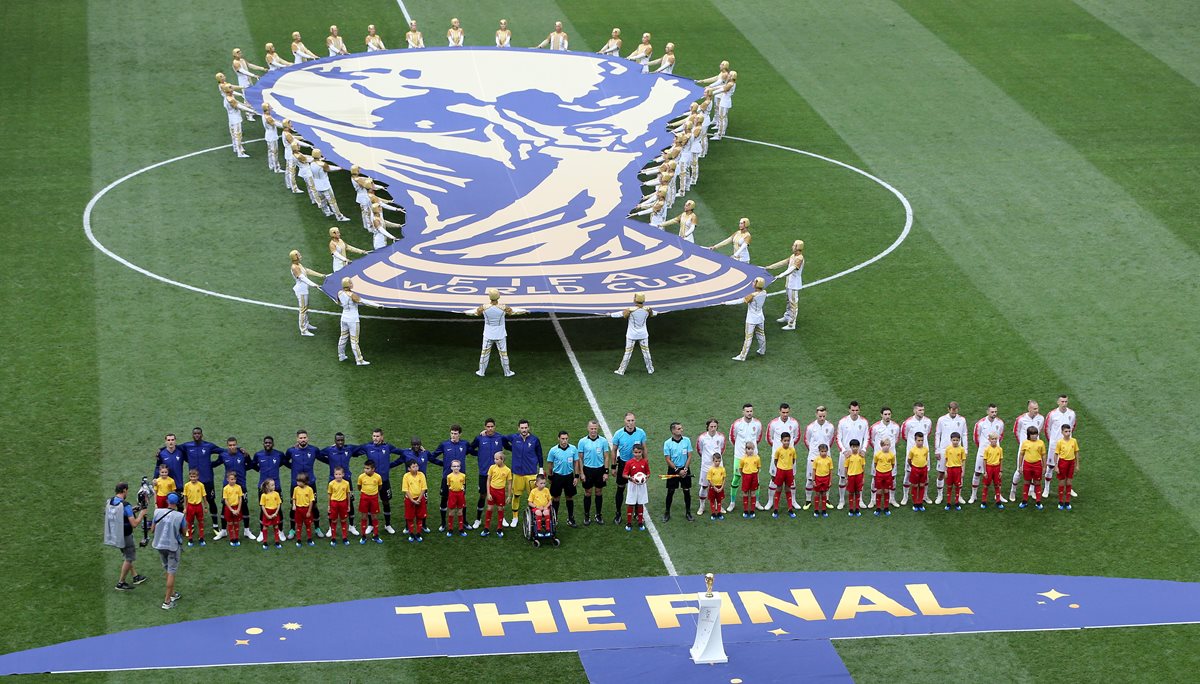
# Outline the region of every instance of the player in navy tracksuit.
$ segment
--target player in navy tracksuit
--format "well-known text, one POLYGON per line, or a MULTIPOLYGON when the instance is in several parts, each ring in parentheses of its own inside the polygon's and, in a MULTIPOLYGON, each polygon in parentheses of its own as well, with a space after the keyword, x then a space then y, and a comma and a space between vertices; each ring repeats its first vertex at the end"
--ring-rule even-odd
MULTIPOLYGON (((345 436, 341 431, 335 434, 334 444, 321 450, 317 456, 318 460, 329 466, 329 481, 333 481, 333 474, 336 468, 341 467, 344 472, 344 480, 349 483, 352 492, 355 480, 350 468, 356 445, 345 443, 345 436)), ((351 533, 357 536, 359 533, 352 524, 355 517, 354 496, 349 494, 348 499, 350 524, 349 528, 351 533)), ((332 529, 333 520, 330 524, 332 529)))
MULTIPOLYGON (((259 472, 258 483, 258 490, 262 492, 263 484, 267 479, 274 480, 277 492, 281 489, 280 470, 285 458, 285 454, 275 449, 273 437, 267 435, 263 440, 263 450, 256 452, 247 467, 259 472)), ((262 534, 261 530, 257 538, 261 542, 262 534)))
MULTIPOLYGON (((447 481, 447 476, 451 471, 451 463, 456 460, 460 462, 460 472, 466 473, 467 457, 471 450, 470 444, 460 439, 462 430, 461 425, 455 424, 450 426, 450 439, 441 442, 433 451, 429 458, 430 462, 442 467, 440 508, 441 520, 440 532, 445 530, 447 514, 447 501, 449 492, 447 481)), ((464 518, 463 525, 469 524, 464 518)))
POLYGON ((214 478, 213 467, 220 464, 220 459, 216 456, 221 449, 215 444, 204 440, 201 427, 195 427, 192 432, 192 441, 183 443, 182 447, 186 457, 187 464, 198 471, 199 481, 205 485, 206 495, 206 500, 211 517, 213 529, 217 532, 217 539, 225 535, 225 527, 219 524, 218 510, 216 502, 217 490, 214 484, 214 478))
POLYGON ((239 446, 236 438, 230 437, 227 441, 227 448, 218 452, 219 464, 223 466, 226 480, 230 472, 235 474, 237 484, 242 487, 243 497, 241 506, 242 518, 242 528, 246 537, 251 537, 247 489, 247 468, 252 461, 250 455, 239 446))
MULTIPOLYGON (((504 442, 504 436, 495 431, 495 419, 487 418, 484 422, 484 430, 472 440, 469 451, 478 457, 478 471, 479 475, 478 488, 477 514, 472 528, 478 528, 484 516, 483 512, 488 489, 487 476, 488 470, 494 463, 494 454, 505 451, 504 442)), ((503 511, 499 513, 503 521, 503 511)))
POLYGON ((390 503, 392 495, 389 474, 392 467, 403 464, 403 451, 397 447, 383 440, 383 432, 381 428, 376 428, 372 433, 372 441, 354 448, 353 455, 364 455, 367 459, 375 461, 375 471, 380 475, 382 482, 380 489, 380 500, 385 522, 385 529, 390 533, 394 533, 394 529, 391 525, 391 508, 390 503), (400 459, 392 460, 391 455, 400 455, 400 459))
POLYGON ((175 482, 177 491, 182 491, 183 485, 186 481, 183 465, 186 461, 186 453, 180 448, 176 446, 176 438, 174 434, 168 433, 165 437, 165 446, 156 451, 155 465, 153 471, 156 475, 160 465, 167 465, 169 474, 175 482))
MULTIPOLYGON (((314 465, 318 458, 319 450, 314 446, 308 443, 308 433, 304 430, 298 430, 296 444, 285 451, 283 466, 288 467, 291 473, 291 487, 288 491, 289 499, 297 484, 297 476, 302 473, 307 474, 310 485, 316 482, 314 469, 314 465)), ((314 498, 311 511, 313 525, 318 537, 325 537, 320 524, 320 514, 317 496, 314 487, 314 498)), ((295 516, 291 516, 288 539, 295 539, 295 516)))

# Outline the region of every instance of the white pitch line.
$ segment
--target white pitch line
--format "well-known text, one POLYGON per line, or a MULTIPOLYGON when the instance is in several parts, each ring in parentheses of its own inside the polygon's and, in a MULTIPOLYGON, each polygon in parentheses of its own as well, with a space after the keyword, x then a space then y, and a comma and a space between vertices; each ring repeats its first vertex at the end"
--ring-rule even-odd
MULTIPOLYGON (((724 136, 728 139, 779 149, 818 159, 841 167, 868 178, 891 192, 903 205, 905 212, 905 223, 903 229, 896 239, 884 250, 866 261, 824 278, 805 283, 801 289, 810 288, 856 272, 884 258, 900 246, 910 234, 913 222, 913 209, 906 196, 886 181, 864 170, 841 161, 815 153, 783 145, 731 136, 724 136)), ((769 296, 784 294, 787 290, 781 290, 767 294, 769 296)))
POLYGON ((411 23, 413 20, 406 7, 403 0, 397 0, 397 3, 405 18, 408 23, 411 23))
MULTIPOLYGON (((552 312, 549 317, 563 346, 576 377, 595 416, 605 436, 611 443, 613 435, 587 379, 563 329, 560 324, 556 315, 552 312)), ((669 576, 678 578, 678 572, 659 534, 647 509, 644 508, 646 526, 669 576)))
MULTIPOLYGON (((297 311, 297 307, 221 293, 171 279, 134 264, 108 248, 97 239, 92 229, 91 218, 95 206, 106 194, 124 182, 165 165, 207 153, 232 148, 231 143, 196 151, 158 162, 129 173, 104 187, 89 200, 83 214, 84 234, 96 249, 128 268, 163 283, 201 294, 233 301, 293 312, 297 311)), ((899 235, 885 250, 865 261, 832 275, 803 284, 804 290, 853 273, 882 259, 898 248, 910 234, 913 220, 913 210, 907 198, 889 183, 863 170, 840 161, 814 153, 777 144, 726 135, 727 139, 781 149, 822 160, 855 172, 877 183, 894 194, 904 206, 906 216, 904 228, 899 235)), ((360 314, 365 319, 412 322, 467 323, 476 324, 477 320, 464 318, 417 318, 360 314)), ((517 317, 514 322, 548 321, 549 316, 517 317)), ((311 308, 309 312, 324 315, 340 315, 340 311, 333 311, 311 308)), ((581 314, 570 318, 603 318, 606 316, 581 314)), ((767 296, 783 295, 786 290, 776 290, 767 296)), ((261 138, 244 142, 262 142, 261 138)))

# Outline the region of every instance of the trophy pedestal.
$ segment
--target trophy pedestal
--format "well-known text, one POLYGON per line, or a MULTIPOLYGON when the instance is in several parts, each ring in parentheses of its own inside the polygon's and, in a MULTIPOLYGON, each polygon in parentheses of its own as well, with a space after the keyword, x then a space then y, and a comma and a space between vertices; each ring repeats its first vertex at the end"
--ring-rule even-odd
POLYGON ((691 658, 695 664, 717 664, 729 662, 723 647, 722 628, 720 617, 722 601, 719 592, 709 596, 704 593, 698 593, 699 612, 695 640, 690 651, 691 658))

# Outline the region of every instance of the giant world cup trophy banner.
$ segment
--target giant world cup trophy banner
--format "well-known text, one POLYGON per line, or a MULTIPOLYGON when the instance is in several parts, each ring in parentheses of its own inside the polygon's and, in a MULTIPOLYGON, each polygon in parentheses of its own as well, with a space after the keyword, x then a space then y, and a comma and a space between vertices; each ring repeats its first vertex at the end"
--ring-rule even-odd
MULTIPOLYGON (((476 306, 489 286, 499 289, 509 305, 537 311, 606 312, 627 306, 632 292, 646 292, 648 303, 661 311, 707 306, 748 294, 763 271, 626 217, 643 195, 637 172, 673 142, 667 124, 703 94, 692 82, 669 75, 643 74, 629 61, 590 54, 490 48, 382 51, 316 61, 268 73, 245 96, 256 109, 269 102, 277 119, 289 119, 304 138, 340 166, 359 165, 363 172, 388 184, 396 203, 407 211, 402 239, 357 261, 338 274, 354 278, 356 293, 388 307, 457 311, 476 306)), ((324 291, 333 296, 341 278, 328 280, 324 291)))

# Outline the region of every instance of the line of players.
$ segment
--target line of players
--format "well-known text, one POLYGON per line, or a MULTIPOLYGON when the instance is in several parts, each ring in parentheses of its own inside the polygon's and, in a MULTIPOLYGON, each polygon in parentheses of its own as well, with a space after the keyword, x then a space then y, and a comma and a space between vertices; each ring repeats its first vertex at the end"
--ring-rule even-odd
MULTIPOLYGON (((1032 490, 1039 509, 1055 474, 1059 480, 1059 508, 1070 510, 1078 461, 1078 443, 1072 438, 1077 418, 1066 395, 1059 395, 1056 408, 1044 416, 1034 400, 1013 422, 1014 437, 1023 440, 1007 500, 999 491, 1005 424, 992 404, 970 433, 955 401, 934 424, 919 401, 903 424, 893 421, 890 408, 881 408, 879 421, 869 424, 856 401, 849 404, 847 414, 834 425, 823 405, 802 432, 787 403, 764 428, 749 403, 725 434, 711 418, 693 444, 676 422, 663 446, 667 485, 663 519, 669 521, 675 490, 682 490, 686 517, 690 522, 692 461, 699 456, 701 515, 709 502, 715 516, 734 510, 736 496, 720 511, 714 501, 724 498, 726 471, 729 491, 743 493, 744 515, 752 518, 754 509, 811 508, 815 497, 821 514, 833 467, 821 460, 837 447, 838 510, 845 508, 849 496, 852 513, 859 508, 857 483, 871 482, 868 506, 887 512, 902 490, 901 506, 907 505, 912 492, 916 511, 929 502, 926 485, 930 462, 935 461, 937 505, 945 500, 948 509, 975 502, 982 483, 984 508, 990 484, 997 506, 1014 499, 1023 482, 1025 500, 1032 490), (805 504, 799 502, 791 434, 800 434, 808 453, 805 475, 805 504), (963 501, 961 491, 967 433, 978 447, 969 501, 963 501), (772 454, 767 502, 758 502, 759 445, 765 441, 772 454), (733 460, 728 472, 721 464, 721 455, 732 446, 733 460), (903 462, 896 458, 894 450, 902 439, 907 444, 903 462), (928 435, 932 435, 933 460, 929 455, 928 435), (719 485, 713 481, 714 467, 719 468, 719 485), (1038 436, 1047 435, 1048 451, 1038 436)), ((586 435, 574 446, 564 430, 545 459, 540 439, 531 432, 529 421, 519 421, 517 433, 499 434, 494 419, 486 419, 483 431, 467 442, 459 425, 451 426, 450 437, 429 452, 416 437, 405 450, 386 442, 381 428, 373 431, 370 443, 349 445, 340 431, 328 448, 312 446, 306 431, 297 431, 295 444, 280 452, 271 437, 263 438, 263 449, 251 455, 231 437, 223 448, 205 440, 201 428, 194 428, 191 441, 180 444, 172 433, 155 455, 156 467, 166 469, 154 483, 160 506, 171 491, 182 490, 193 513, 207 506, 216 538, 228 536, 230 529, 263 542, 263 531, 253 535, 245 496, 247 471, 258 471, 260 493, 268 479, 280 485, 282 468, 290 469, 292 493, 301 480, 316 484, 315 462, 328 464, 330 483, 341 476, 378 498, 383 529, 392 534, 390 469, 402 466, 424 479, 429 463, 442 467, 439 531, 447 531, 447 515, 453 498, 465 498, 465 472, 469 456, 478 461, 478 496, 472 529, 489 524, 494 510, 499 528, 517 526, 522 497, 537 488, 537 476, 547 465, 553 508, 565 497, 569 526, 576 527, 574 496, 583 488, 583 524, 603 524, 603 490, 611 478, 616 485, 614 522, 620 523, 622 504, 646 505, 644 490, 625 492, 636 447, 646 455, 647 435, 630 412, 611 440, 599 434, 599 425, 591 420, 586 435), (219 521, 215 482, 216 467, 224 467, 226 480, 237 487, 241 500, 227 502, 219 521), (351 478, 351 460, 359 456, 375 463, 367 480, 351 478), (501 467, 501 479, 489 481, 494 466, 501 467), (505 452, 511 453, 511 470, 505 463, 505 452), (506 504, 511 512, 511 521, 503 515, 506 504), (188 480, 203 487, 185 488, 188 480), (194 470, 184 477, 184 465, 194 470)), ((405 497, 410 535, 426 532, 423 495, 405 497)), ((334 532, 321 527, 321 513, 314 493, 311 510, 317 537, 334 532)), ((189 531, 198 530, 197 542, 203 539, 203 517, 189 516, 189 531)), ((345 496, 350 532, 355 535, 353 496, 345 496)), ((467 525, 465 513, 455 523, 462 532, 467 525)), ((287 538, 294 539, 297 525, 293 518, 287 538)), ((626 509, 626 524, 632 526, 634 510, 626 509)))

